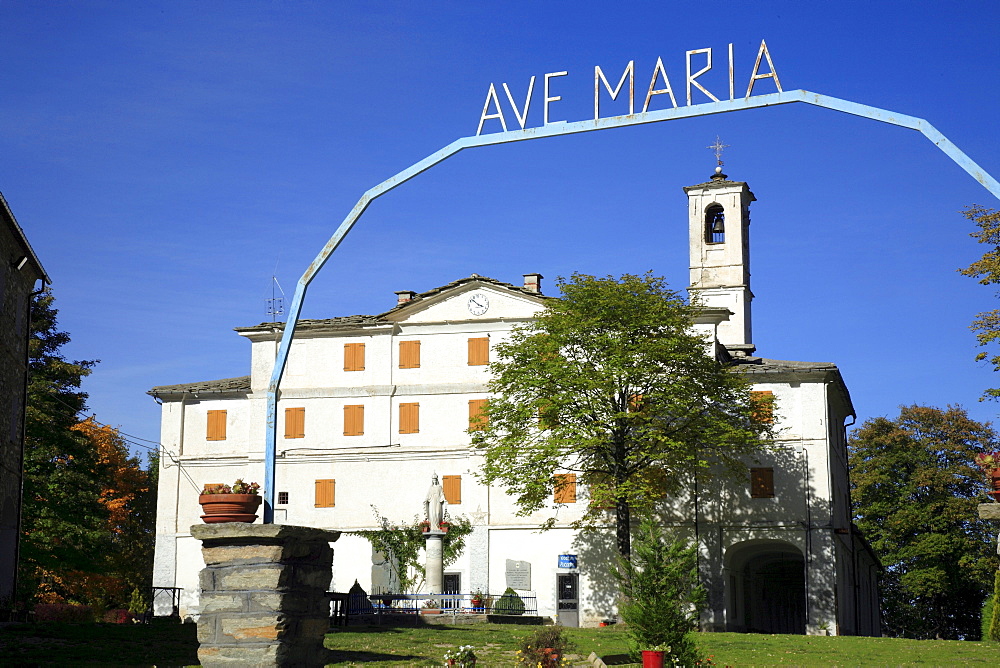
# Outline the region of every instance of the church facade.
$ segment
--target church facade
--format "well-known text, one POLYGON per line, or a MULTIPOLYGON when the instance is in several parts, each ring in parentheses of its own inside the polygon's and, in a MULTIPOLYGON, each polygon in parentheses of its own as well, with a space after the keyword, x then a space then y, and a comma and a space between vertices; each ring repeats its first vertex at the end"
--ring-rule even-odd
MULTIPOLYGON (((475 476, 482 459, 470 446, 468 427, 488 399, 487 385, 494 346, 545 306, 541 274, 527 274, 519 285, 474 275, 422 293, 398 291, 393 307, 379 315, 299 321, 279 395, 275 522, 347 531, 335 545, 333 589, 346 592, 356 580, 367 590, 388 584, 386 572, 367 541, 348 532, 376 527, 373 509, 393 522, 408 522, 421 513, 430 478, 440 476, 450 515, 467 515, 474 527, 461 558, 444 572, 445 590, 500 594, 509 586, 536 596, 538 612, 567 624, 593 625, 614 615, 616 594, 607 572, 614 558, 613 533, 580 534, 569 525, 586 510, 587 491, 568 476, 538 517, 521 517, 505 490, 480 484, 475 476), (555 515, 555 528, 539 533, 540 520, 555 515)), ((698 541, 700 570, 710 601, 701 621, 704 630, 880 635, 875 558, 851 522, 845 424, 855 411, 837 366, 757 358, 751 336, 749 269, 749 207, 754 198, 747 185, 716 173, 710 181, 688 188, 692 291, 707 306, 695 327, 705 336, 707 354, 716 354, 751 376, 755 390, 773 395, 777 447, 751 464, 747 480, 721 482, 670 502, 666 524, 698 541)), ((252 344, 249 376, 157 387, 149 391, 163 406, 154 586, 182 587, 181 614, 197 614, 201 546, 189 533, 199 520, 198 492, 206 484, 263 479, 265 398, 283 323, 267 323, 235 330, 252 344)))

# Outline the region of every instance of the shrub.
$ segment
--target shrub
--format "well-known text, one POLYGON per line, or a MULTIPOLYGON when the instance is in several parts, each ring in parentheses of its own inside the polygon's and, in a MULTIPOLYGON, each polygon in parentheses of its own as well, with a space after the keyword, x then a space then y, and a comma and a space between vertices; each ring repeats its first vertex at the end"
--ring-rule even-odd
POLYGON ((525 604, 521 598, 512 588, 508 587, 500 598, 493 606, 493 613, 501 615, 523 615, 525 608, 525 604))
POLYGON ((626 632, 631 642, 633 654, 657 646, 670 646, 669 655, 674 662, 685 666, 694 665, 701 659, 690 633, 695 630, 700 610, 705 601, 705 591, 698 583, 696 547, 683 539, 665 540, 661 529, 651 519, 643 519, 632 547, 631 560, 620 559, 614 574, 620 585, 622 596, 619 606, 619 614, 627 626, 626 632))
POLYGON ((1000 600, 1000 570, 995 575, 994 589, 993 593, 987 598, 983 605, 981 626, 982 630, 981 640, 1000 641, 1000 605, 997 605, 997 601, 1000 600))
POLYGON ((34 609, 34 620, 40 622, 94 622, 94 617, 93 611, 90 606, 70 604, 66 603, 53 603, 51 604, 37 604, 34 609))
POLYGON ((112 609, 105 612, 101 620, 106 623, 121 624, 130 622, 133 618, 128 609, 112 609))
POLYGON ((571 642, 563 635, 564 628, 559 625, 541 627, 532 635, 525 638, 518 653, 518 665, 528 666, 532 668, 554 668, 560 665, 564 652, 571 648, 571 642))
POLYGON ((134 588, 131 594, 128 609, 133 616, 137 617, 146 614, 149 610, 149 604, 145 597, 138 588, 134 588))

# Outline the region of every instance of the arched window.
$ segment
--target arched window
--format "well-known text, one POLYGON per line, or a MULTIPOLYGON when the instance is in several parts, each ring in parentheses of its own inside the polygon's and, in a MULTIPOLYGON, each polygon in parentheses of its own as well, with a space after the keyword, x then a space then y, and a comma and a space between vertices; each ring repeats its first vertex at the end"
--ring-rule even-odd
POLYGON ((705 238, 707 243, 724 243, 725 239, 725 223, 724 210, 722 206, 717 204, 713 204, 707 208, 705 216, 705 238))

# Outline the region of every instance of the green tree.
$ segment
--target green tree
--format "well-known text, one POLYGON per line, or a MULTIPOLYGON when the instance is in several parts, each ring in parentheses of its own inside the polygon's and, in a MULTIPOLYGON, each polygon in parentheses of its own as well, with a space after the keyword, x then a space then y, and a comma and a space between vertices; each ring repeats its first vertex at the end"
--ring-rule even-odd
POLYGON ((29 372, 26 408, 23 495, 19 580, 22 598, 34 598, 40 583, 58 589, 63 586, 57 574, 71 570, 94 571, 97 567, 106 535, 107 510, 100 502, 101 486, 94 474, 98 461, 97 453, 84 435, 71 429, 79 420, 77 415, 85 409, 87 395, 79 388, 96 361, 68 361, 60 349, 71 340, 69 335, 57 329, 57 314, 51 293, 47 291, 35 296, 31 309, 29 352, 29 372))
POLYGON ((647 515, 662 495, 679 491, 695 475, 704 476, 721 469, 746 472, 743 456, 761 450, 769 436, 770 424, 754 406, 747 380, 706 353, 706 341, 691 329, 699 309, 652 275, 598 278, 576 273, 569 280, 559 279, 560 299, 551 299, 533 321, 515 328, 509 340, 496 346, 497 361, 491 364, 490 399, 482 419, 471 425, 472 440, 486 458, 480 476, 488 484, 501 483, 514 498, 523 516, 544 508, 551 500, 561 472, 574 472, 589 491, 591 505, 580 527, 604 522, 603 508, 615 507, 617 549, 624 556, 630 553, 630 518, 633 512, 647 515))
POLYGON ((670 645, 669 653, 677 665, 694 666, 700 657, 691 634, 696 629, 700 612, 706 601, 705 591, 699 583, 696 552, 697 547, 689 541, 678 538, 669 539, 664 536, 662 528, 649 518, 644 518, 638 530, 631 559, 619 558, 618 567, 613 573, 621 587, 621 601, 618 608, 635 653, 657 646, 670 645))
POLYGON ((952 639, 979 638, 980 606, 992 587, 996 563, 992 530, 988 522, 978 519, 977 505, 985 499, 986 481, 972 460, 977 452, 997 450, 997 435, 988 423, 974 422, 961 407, 950 406, 946 409, 914 405, 901 407, 898 419, 872 418, 852 433, 849 444, 854 520, 870 541, 885 568, 880 585, 884 620, 893 636, 952 639))
MULTIPOLYGON (((979 230, 970 234, 979 242, 991 248, 978 260, 968 267, 958 270, 964 275, 977 278, 982 285, 1000 284, 1000 212, 977 205, 971 205, 962 212, 965 217, 975 222, 979 230)), ((976 334, 978 346, 989 347, 1000 339, 1000 310, 994 309, 978 313, 970 327, 976 334)), ((987 360, 992 364, 995 370, 1000 370, 1000 354, 991 354, 983 350, 975 356, 978 361, 987 360)), ((1000 399, 1000 388, 989 388, 983 393, 983 398, 1000 399)))

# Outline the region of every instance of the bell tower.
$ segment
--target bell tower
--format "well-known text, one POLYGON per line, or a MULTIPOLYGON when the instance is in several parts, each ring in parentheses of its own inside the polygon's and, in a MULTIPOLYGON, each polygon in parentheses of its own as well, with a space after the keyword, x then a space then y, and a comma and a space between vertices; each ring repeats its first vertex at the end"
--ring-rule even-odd
POLYGON ((693 298, 697 297, 705 306, 726 308, 733 313, 729 320, 719 324, 717 334, 719 340, 734 357, 748 356, 756 350, 752 342, 750 273, 749 268, 749 204, 757 199, 744 182, 731 181, 722 173, 721 159, 710 181, 683 188, 688 198, 690 265, 690 278, 689 295, 693 298))

